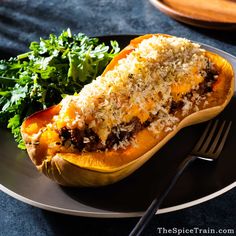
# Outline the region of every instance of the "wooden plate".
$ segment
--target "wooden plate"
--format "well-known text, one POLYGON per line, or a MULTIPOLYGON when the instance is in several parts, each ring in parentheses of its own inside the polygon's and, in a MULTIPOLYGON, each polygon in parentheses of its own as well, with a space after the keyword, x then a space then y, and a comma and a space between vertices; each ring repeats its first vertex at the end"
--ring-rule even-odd
POLYGON ((208 1, 202 0, 193 0, 195 1, 187 0, 149 0, 156 8, 173 18, 179 21, 195 26, 212 29, 229 30, 236 30, 236 1, 232 0, 212 0, 208 1))

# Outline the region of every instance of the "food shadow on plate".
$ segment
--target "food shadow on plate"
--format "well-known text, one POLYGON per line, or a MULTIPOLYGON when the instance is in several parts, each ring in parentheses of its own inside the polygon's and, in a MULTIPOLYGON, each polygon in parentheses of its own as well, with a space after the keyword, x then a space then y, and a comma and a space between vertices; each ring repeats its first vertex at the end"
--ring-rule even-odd
MULTIPOLYGON (((168 184, 180 163, 192 149, 204 130, 206 123, 200 124, 184 128, 144 165, 127 178, 109 186, 94 188, 83 188, 79 189, 75 188, 61 187, 63 191, 76 201, 96 208, 121 212, 137 212, 145 210, 156 195, 169 185, 168 184)), ((232 183, 236 180, 236 175, 233 166, 236 166, 236 160, 234 161, 235 165, 231 165, 234 152, 233 134, 236 130, 236 124, 233 122, 232 128, 228 138, 228 140, 222 153, 222 157, 215 163, 198 160, 189 167, 184 173, 164 201, 161 208, 174 206, 195 200, 213 193, 223 188, 232 183)), ((236 98, 234 97, 228 106, 218 118, 229 120, 236 120, 236 115, 231 111, 236 105, 236 98)))

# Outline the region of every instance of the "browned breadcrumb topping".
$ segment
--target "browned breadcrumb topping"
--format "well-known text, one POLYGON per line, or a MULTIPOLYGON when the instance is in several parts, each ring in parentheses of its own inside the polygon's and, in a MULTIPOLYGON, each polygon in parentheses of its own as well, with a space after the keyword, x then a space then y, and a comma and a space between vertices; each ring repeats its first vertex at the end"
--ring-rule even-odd
POLYGON ((185 116, 191 110, 197 111, 199 104, 206 99, 206 94, 211 92, 212 85, 218 75, 205 55, 205 51, 197 44, 193 43, 186 39, 174 37, 167 38, 162 36, 154 36, 142 41, 135 50, 130 53, 126 58, 119 60, 118 65, 112 70, 108 72, 103 76, 99 77, 90 84, 85 86, 78 95, 72 96, 68 96, 62 100, 61 105, 62 107, 59 115, 55 116, 53 126, 59 133, 63 145, 72 146, 80 151, 93 151, 123 148, 134 143, 135 134, 142 129, 147 128, 157 135, 161 132, 170 132, 175 128, 179 121, 179 116, 185 116))

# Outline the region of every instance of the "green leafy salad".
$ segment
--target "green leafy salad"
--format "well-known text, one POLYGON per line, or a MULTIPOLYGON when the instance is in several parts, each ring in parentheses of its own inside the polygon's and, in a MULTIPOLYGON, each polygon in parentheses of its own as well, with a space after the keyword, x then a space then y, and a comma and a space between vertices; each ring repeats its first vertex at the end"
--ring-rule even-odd
POLYGON ((29 47, 30 51, 8 60, 0 60, 0 123, 1 127, 7 127, 11 129, 19 148, 24 149, 25 147, 20 132, 20 127, 24 118, 35 112, 46 108, 60 102, 63 97, 67 94, 73 94, 79 92, 85 84, 89 83, 102 73, 108 63, 119 51, 119 47, 117 41, 111 41, 109 46, 104 43, 100 43, 97 38, 90 38, 83 34, 72 35, 70 29, 62 32, 58 37, 53 34, 50 35, 48 39, 40 39, 40 42, 32 42, 29 47))

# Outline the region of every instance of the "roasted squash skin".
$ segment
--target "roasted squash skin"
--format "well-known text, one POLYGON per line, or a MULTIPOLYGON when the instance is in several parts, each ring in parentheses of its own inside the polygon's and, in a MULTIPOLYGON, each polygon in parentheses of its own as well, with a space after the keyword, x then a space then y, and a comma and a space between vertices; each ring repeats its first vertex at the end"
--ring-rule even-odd
MULTIPOLYGON (((136 141, 138 147, 129 146, 125 149, 112 150, 104 152, 95 152, 73 153, 66 152, 66 149, 61 149, 59 153, 55 150, 49 150, 51 141, 57 141, 58 136, 51 131, 43 132, 36 135, 40 129, 50 123, 54 115, 59 113, 61 105, 57 105, 36 113, 26 119, 23 123, 21 128, 21 132, 26 145, 29 156, 39 171, 43 173, 54 181, 61 185, 67 186, 86 187, 96 187, 111 184, 120 180, 128 176, 140 167, 181 129, 184 127, 211 119, 220 113, 226 106, 233 95, 234 89, 234 76, 232 67, 228 61, 218 55, 210 52, 206 52, 207 57, 215 64, 218 74, 218 78, 213 87, 212 96, 208 98, 208 105, 198 111, 194 111, 180 118, 180 121, 175 129, 167 134, 163 133, 157 138, 152 132, 147 129, 142 130, 136 134, 136 141)), ((153 34, 148 34, 132 40, 129 45, 125 48, 112 60, 103 73, 103 75, 114 68, 120 59, 124 58, 144 39, 150 38, 153 34)), ((172 37, 168 35, 163 35, 166 37, 172 37)))

